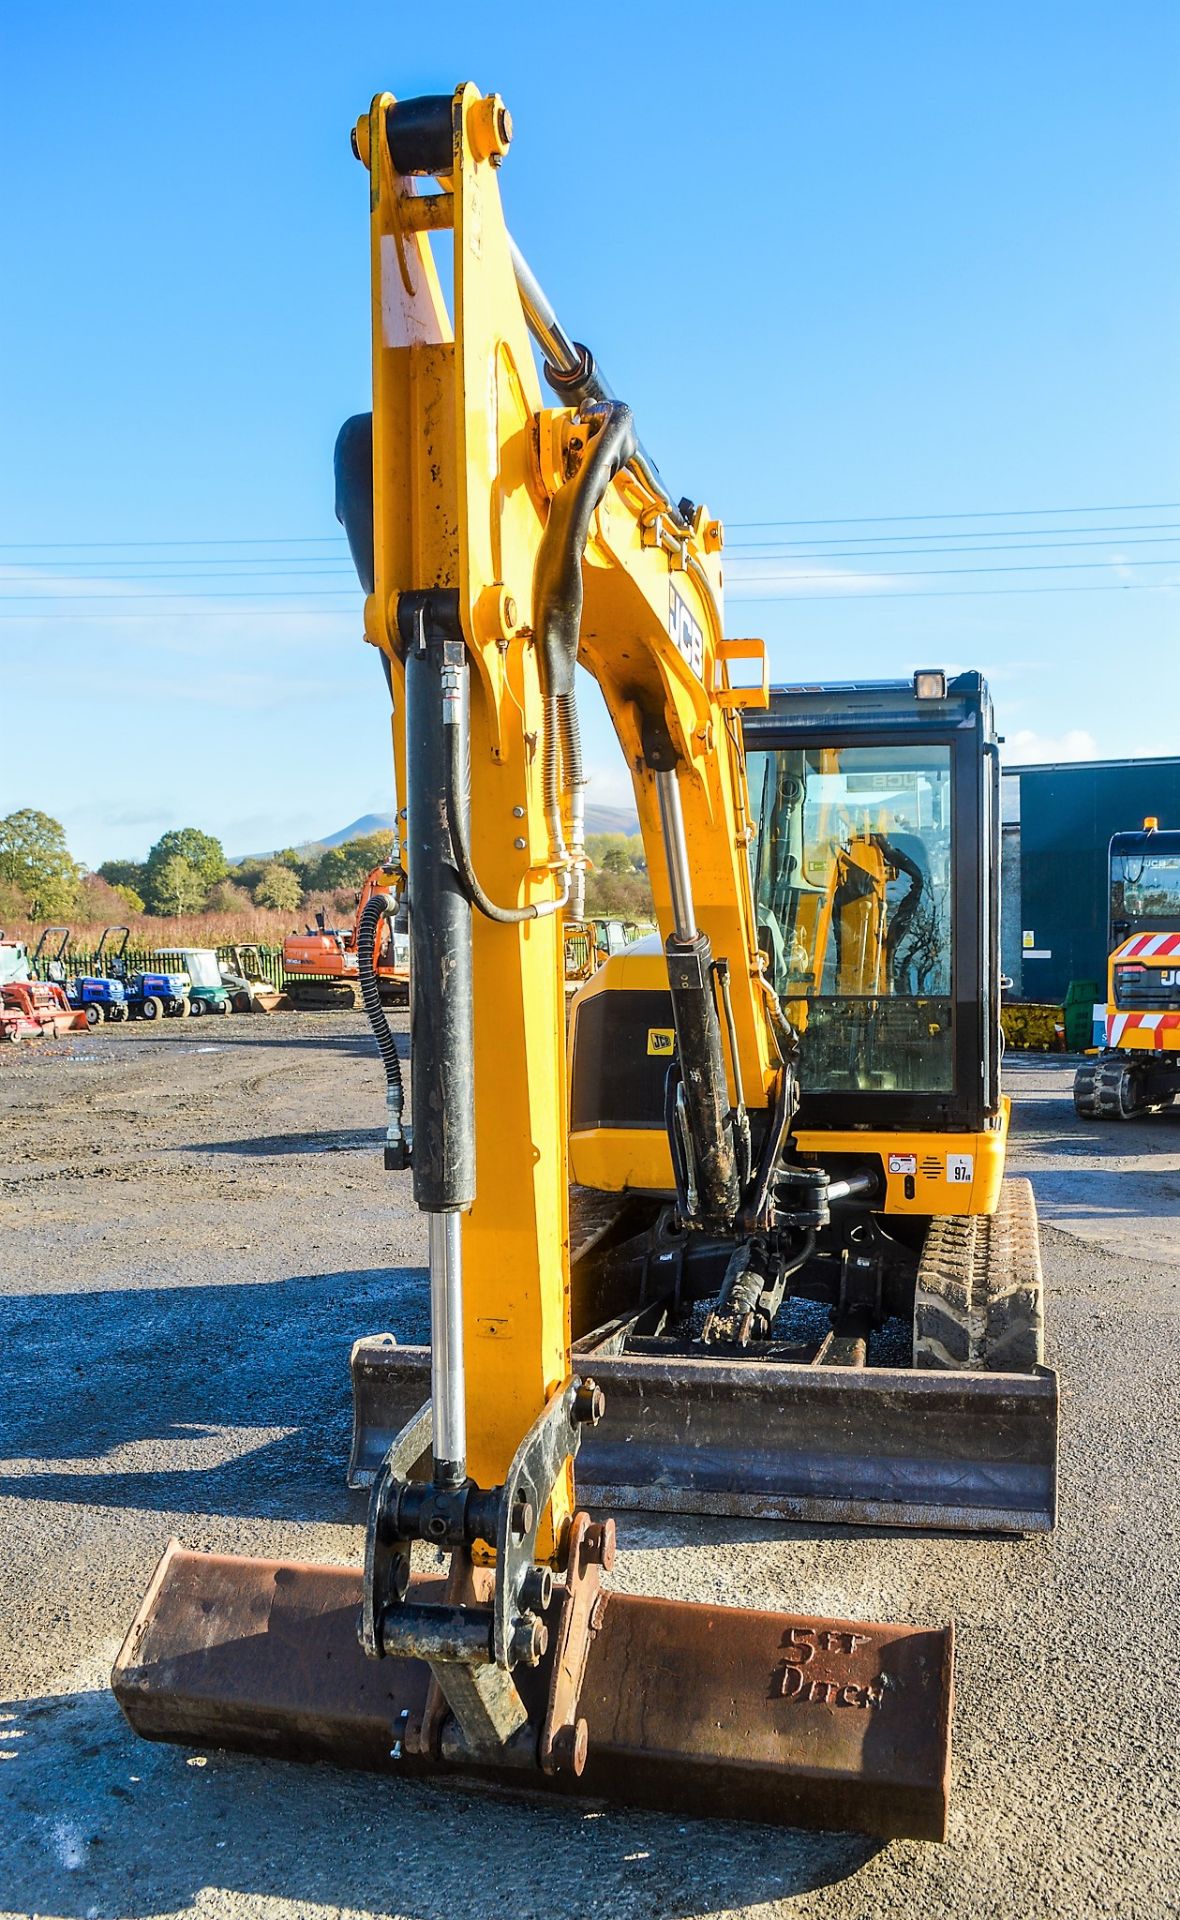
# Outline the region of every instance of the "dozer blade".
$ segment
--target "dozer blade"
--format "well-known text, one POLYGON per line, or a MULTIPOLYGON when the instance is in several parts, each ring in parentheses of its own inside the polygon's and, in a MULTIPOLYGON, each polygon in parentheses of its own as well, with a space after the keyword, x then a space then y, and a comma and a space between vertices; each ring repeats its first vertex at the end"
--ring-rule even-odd
MULTIPOLYGON (((588 1341, 578 1348, 578 1362, 606 1392, 607 1417, 584 1437, 578 1463, 579 1498, 589 1505, 625 1509, 917 1528, 1023 1533, 1053 1530, 1056 1515, 1057 1381, 1052 1370, 1013 1374, 812 1366, 775 1361, 669 1358, 647 1352, 601 1353, 588 1341)), ((429 1396, 429 1348, 397 1346, 387 1335, 357 1341, 352 1354, 354 1421, 349 1485, 367 1486, 393 1438, 429 1396)))
MULTIPOLYGON (((689 1814, 935 1840, 946 1834, 954 1631, 844 1622, 610 1593, 591 1645, 578 1711, 588 1722, 589 1754, 582 1777, 434 1759, 404 1750, 399 1733, 423 1712, 430 1670, 417 1660, 366 1658, 356 1639, 363 1578, 359 1570, 185 1552, 171 1542, 113 1668, 112 1688, 132 1728, 143 1737, 419 1776, 471 1775, 526 1792, 568 1794, 689 1814)), ((514 1672, 538 1725, 550 1679, 547 1662, 514 1672)), ((411 1599, 438 1598, 440 1580, 415 1577, 411 1599)))

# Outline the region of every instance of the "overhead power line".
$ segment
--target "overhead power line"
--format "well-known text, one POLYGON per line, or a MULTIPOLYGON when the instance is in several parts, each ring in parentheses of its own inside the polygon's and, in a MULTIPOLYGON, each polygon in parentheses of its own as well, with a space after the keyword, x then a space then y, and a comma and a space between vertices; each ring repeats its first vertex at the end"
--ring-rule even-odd
MULTIPOLYGON (((1095 583, 1009 588, 934 589, 900 593, 856 590, 806 595, 784 593, 769 595, 729 594, 733 604, 787 604, 832 603, 851 604, 880 599, 911 600, 950 597, 989 597, 1020 595, 1149 592, 1180 590, 1180 580, 1160 583, 1122 582, 1105 585, 1095 583)), ((200 612, 200 619, 315 619, 338 620, 347 616, 348 610, 278 606, 270 608, 215 608, 200 612)), ((0 621, 50 621, 65 624, 114 618, 122 623, 132 620, 159 620, 173 616, 148 613, 26 612, 0 614, 0 621)))
POLYGON ((0 551, 24 550, 33 551, 79 550, 205 546, 302 545, 330 543, 339 544, 344 540, 343 534, 324 534, 315 536, 260 536, 223 538, 188 538, 90 542, 86 541, 0 543, 0 551))
MULTIPOLYGON (((1072 537, 1045 538, 1045 529, 1007 529, 1001 541, 990 541, 984 533, 971 537, 975 545, 948 545, 957 535, 908 535, 850 549, 836 541, 797 546, 770 541, 728 542, 731 566, 774 560, 868 558, 873 560, 916 556, 1071 550, 1115 545, 1120 548, 1148 544, 1174 544, 1180 523, 1133 523, 1115 527, 1065 530, 1072 537), (934 546, 914 546, 913 541, 933 537, 941 543, 934 546)), ((342 554, 338 559, 330 554, 260 555, 240 552, 227 556, 153 558, 137 555, 127 560, 99 557, 83 561, 55 559, 33 561, 0 559, 0 585, 23 577, 131 580, 197 580, 227 578, 353 576, 353 563, 342 554)))
MULTIPOLYGON (((730 595, 731 602, 752 605, 785 604, 789 605, 825 603, 857 604, 877 600, 915 600, 950 597, 1006 597, 1018 595, 1154 592, 1162 592, 1180 588, 1180 580, 1164 583, 1121 583, 1106 585, 1048 586, 1012 588, 939 589, 898 593, 874 591, 803 595, 730 595)), ((0 615, 0 619, 16 616, 0 615)))
MULTIPOLYGON (((840 545, 845 539, 858 537, 878 545, 900 545, 927 538, 943 541, 960 538, 978 541, 996 538, 1035 541, 1043 540, 1052 531, 1055 540, 1072 535, 1095 537, 1117 533, 1162 532, 1180 526, 1180 522, 1136 521, 1103 525, 1097 523, 1051 530, 1043 527, 1007 528, 953 529, 943 533, 922 531, 913 533, 842 535, 824 539, 806 536, 808 547, 827 548, 840 545)), ((732 541, 727 538, 725 547, 758 547, 784 544, 770 541, 732 541)), ((797 544, 788 540, 787 545, 797 544)))
MULTIPOLYGON (((995 509, 913 514, 732 521, 727 525, 744 530, 763 528, 889 526, 1004 519, 1036 519, 1098 513, 1155 512, 1180 510, 1180 501, 1106 505, 995 509)), ((92 552, 179 548, 217 548, 345 546, 343 531, 300 536, 182 536, 171 538, 0 542, 0 552, 92 552)), ((919 536, 898 535, 880 538, 911 539, 919 536)), ((1096 528, 1080 528, 1076 531, 1102 531, 1096 528)))
POLYGON ((769 560, 841 559, 846 558, 891 559, 930 555, 974 554, 1004 552, 1056 551, 1105 547, 1127 547, 1148 544, 1177 544, 1176 533, 1160 533, 1156 535, 1137 535, 1125 540, 1089 539, 1035 542, 1028 546, 1005 542, 967 547, 951 546, 894 548, 824 549, 798 549, 764 546, 755 551, 733 553, 732 547, 727 548, 733 565, 755 564, 769 560))
MULTIPOLYGON (((268 563, 263 566, 211 566, 208 571, 195 574, 186 565, 164 573, 142 574, 122 565, 110 574, 97 574, 88 568, 82 572, 57 572, 51 575, 39 566, 22 566, 18 569, 5 561, 0 561, 0 586, 16 586, 28 580, 41 580, 53 586, 65 586, 69 580, 96 580, 117 585, 120 580, 267 580, 267 576, 289 580, 315 580, 345 576, 358 577, 351 561, 335 566, 318 566, 314 563, 300 564, 298 573, 291 569, 298 563, 268 563)), ((96 561, 96 566, 106 566, 107 561, 96 561)), ((758 555, 758 559, 766 559, 766 555, 758 555)))
MULTIPOLYGON (((958 567, 949 569, 901 569, 889 571, 879 570, 868 576, 879 579, 905 579, 917 577, 964 576, 1052 571, 1106 570, 1114 563, 1108 560, 1099 562, 1035 563, 1029 566, 958 567)), ((802 581, 831 579, 831 574, 794 574, 786 576, 748 574, 742 577, 745 582, 752 583, 777 578, 802 581)), ((1175 558, 1138 559, 1133 564, 1137 567, 1171 566, 1176 564, 1175 558)))
MULTIPOLYGON (((36 605, 51 601, 66 605, 78 602, 117 602, 130 601, 135 604, 165 600, 198 601, 208 599, 248 599, 285 597, 279 589, 271 589, 253 591, 229 590, 210 593, 202 592, 188 592, 153 594, 115 594, 83 593, 75 595, 40 594, 16 594, 0 593, 0 602, 27 601, 36 605)), ((311 589, 308 598, 342 598, 355 599, 360 590, 359 586, 353 590, 343 589, 311 589)))
POLYGON ((746 521, 729 521, 730 525, 746 528, 837 525, 904 524, 927 521, 969 520, 1007 518, 1053 517, 1077 513, 1164 511, 1180 508, 1180 501, 1175 502, 1133 503, 1099 506, 1083 506, 973 511, 957 513, 942 512, 922 514, 832 517, 817 519, 746 521))

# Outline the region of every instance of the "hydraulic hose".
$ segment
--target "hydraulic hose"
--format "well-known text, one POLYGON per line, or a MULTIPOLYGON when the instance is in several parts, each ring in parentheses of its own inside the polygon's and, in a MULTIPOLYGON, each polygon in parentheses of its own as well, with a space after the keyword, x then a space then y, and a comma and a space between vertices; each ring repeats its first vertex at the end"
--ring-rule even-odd
POLYGON ((387 1168, 404 1169, 409 1163, 408 1145, 403 1127, 404 1095, 400 1058, 381 1002, 375 962, 377 928, 384 918, 394 911, 394 903, 384 893, 375 893, 370 897, 362 913, 357 935, 358 969, 363 1003, 384 1065, 387 1087, 387 1122, 385 1162, 387 1168))
POLYGON ((635 453, 637 442, 631 409, 613 400, 597 409, 600 428, 590 439, 580 466, 553 498, 537 556, 534 585, 536 623, 546 701, 543 779, 549 830, 556 857, 564 853, 559 796, 563 790, 571 795, 571 905, 576 918, 584 912, 584 775, 575 697, 575 672, 584 597, 582 563, 591 520, 609 485, 635 453))
POLYGON ((500 924, 517 924, 555 914, 565 907, 570 895, 569 877, 566 873, 562 892, 558 897, 517 908, 502 907, 490 898, 475 872, 468 844, 465 809, 461 803, 462 783, 459 755, 458 729, 451 728, 451 751, 448 757, 446 804, 452 847, 461 884, 472 906, 488 919, 500 924))
POLYGON ((556 699, 558 734, 562 767, 562 783, 570 798, 571 913, 575 919, 584 917, 585 897, 585 817, 584 796, 585 780, 579 722, 575 698, 572 691, 556 699))

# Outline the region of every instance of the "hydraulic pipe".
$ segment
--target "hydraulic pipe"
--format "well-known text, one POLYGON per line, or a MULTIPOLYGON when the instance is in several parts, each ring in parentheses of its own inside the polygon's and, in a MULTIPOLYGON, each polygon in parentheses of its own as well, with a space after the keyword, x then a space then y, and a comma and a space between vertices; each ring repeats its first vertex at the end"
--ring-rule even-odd
POLYGON ((410 906, 412 1109, 414 1133, 413 1195, 420 1210, 431 1212, 469 1209, 475 1197, 474 1052, 471 910, 452 837, 450 807, 466 813, 469 802, 469 671, 455 592, 402 593, 398 611, 406 665, 406 749, 408 889, 410 906), (451 755, 462 772, 452 793, 451 755))
MULTIPOLYGON (((561 399, 578 407, 587 402, 603 406, 615 405, 615 397, 589 349, 573 340, 510 234, 509 246, 516 281, 528 330, 543 353, 547 380, 561 399)), ((689 525, 684 509, 692 503, 675 503, 655 464, 641 444, 637 443, 627 462, 649 488, 664 504, 671 519, 683 529, 689 525)))
POLYGON ((691 873, 678 777, 675 768, 654 774, 670 888, 675 938, 680 944, 687 945, 698 939, 692 891, 691 873))
POLYGON ((429 1215, 429 1250, 431 1329, 431 1391, 433 1426, 434 1482, 458 1486, 466 1477, 465 1367, 464 1363, 461 1213, 441 1212, 429 1215))
POLYGON ((825 1196, 828 1203, 854 1197, 860 1197, 874 1194, 879 1186, 878 1176, 871 1169, 853 1173, 844 1178, 830 1182, 825 1191, 825 1196))
POLYGON ((691 871, 674 750, 662 723, 649 723, 645 730, 644 753, 654 776, 669 883, 673 925, 665 950, 677 1043, 676 1063, 692 1165, 678 1184, 682 1206, 698 1228, 723 1232, 731 1226, 741 1205, 741 1183, 735 1141, 735 1117, 729 1097, 719 1016, 713 984, 713 956, 710 941, 696 924, 691 871))
POLYGON ((562 374, 577 374, 582 364, 580 352, 562 325, 552 305, 514 240, 509 235, 509 247, 516 281, 529 331, 544 355, 546 362, 562 374))
POLYGON ((465 1375, 462 1329, 461 1215, 475 1198, 474 1047, 471 908, 461 874, 453 822, 466 829, 470 758, 469 669, 454 592, 402 594, 398 614, 406 660, 407 828, 411 946, 411 1029, 414 1197, 429 1219, 434 1479, 440 1485, 458 1485, 466 1478, 465 1375))

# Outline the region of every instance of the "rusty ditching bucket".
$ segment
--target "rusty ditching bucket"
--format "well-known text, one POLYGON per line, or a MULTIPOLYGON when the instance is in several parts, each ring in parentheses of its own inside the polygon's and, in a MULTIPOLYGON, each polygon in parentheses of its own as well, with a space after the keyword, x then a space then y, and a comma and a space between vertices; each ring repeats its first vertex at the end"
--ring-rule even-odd
MULTIPOLYGON (((113 1692, 132 1727, 142 1737, 415 1776, 481 1778, 510 1789, 590 1798, 688 1814, 934 1840, 946 1836, 952 1698, 953 1630, 856 1623, 604 1592, 577 1709, 587 1722, 588 1750, 583 1774, 448 1760, 445 1730, 433 1753, 409 1750, 401 1730, 423 1721, 431 1672, 412 1658, 368 1659, 357 1642, 363 1583, 361 1570, 188 1552, 171 1542, 113 1667, 113 1692)), ((550 1684, 552 1655, 521 1682, 536 1725, 550 1684)), ((414 1576, 410 1599, 438 1600, 441 1580, 414 1576)))

